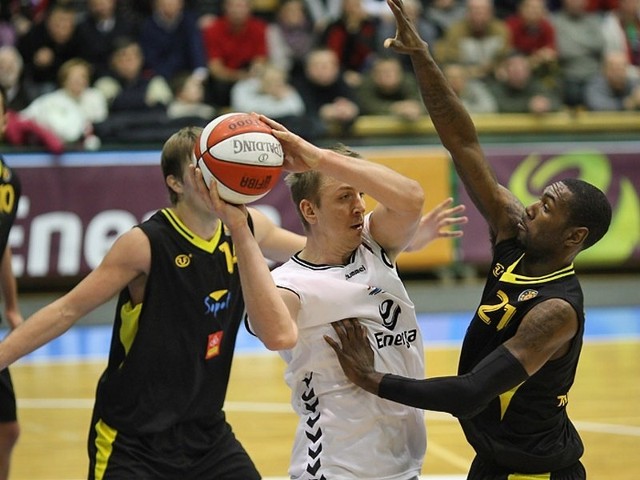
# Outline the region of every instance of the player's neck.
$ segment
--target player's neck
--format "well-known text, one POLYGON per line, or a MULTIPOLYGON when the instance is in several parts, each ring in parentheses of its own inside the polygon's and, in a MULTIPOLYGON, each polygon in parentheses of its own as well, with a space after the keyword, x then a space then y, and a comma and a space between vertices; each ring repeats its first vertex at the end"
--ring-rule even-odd
POLYGON ((178 204, 171 209, 180 220, 192 233, 205 240, 210 240, 216 233, 219 227, 220 218, 209 212, 204 213, 197 211, 191 207, 182 204, 178 204))

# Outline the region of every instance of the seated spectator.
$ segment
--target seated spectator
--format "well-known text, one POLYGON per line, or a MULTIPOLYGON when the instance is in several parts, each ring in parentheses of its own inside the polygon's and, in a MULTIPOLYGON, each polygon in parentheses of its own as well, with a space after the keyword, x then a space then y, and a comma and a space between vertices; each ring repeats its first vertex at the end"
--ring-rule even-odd
POLYGON ((299 93, 288 81, 286 72, 274 65, 266 64, 258 76, 238 81, 233 87, 231 93, 231 110, 242 112, 257 112, 277 120, 287 117, 297 117, 303 115, 305 111, 304 103, 299 93))
POLYGON ((73 58, 78 58, 81 50, 76 33, 76 10, 63 4, 55 4, 48 12, 43 22, 34 25, 29 32, 20 38, 17 45, 25 63, 25 73, 27 80, 37 88, 36 95, 54 90, 57 86, 58 72, 62 64, 73 58))
POLYGON ((629 64, 635 67, 640 75, 640 0, 618 0, 618 7, 605 14, 602 24, 602 31, 605 43, 605 51, 615 51, 624 52, 628 58, 629 64))
POLYGON ((2 0, 0 3, 0 46, 16 46, 19 38, 25 35, 32 28, 33 24, 40 22, 44 16, 45 10, 47 6, 47 1, 42 1, 38 2, 34 1, 12 1, 2 0))
POLYGON ((212 22, 203 32, 204 40, 208 61, 211 82, 209 86, 210 102, 219 107, 226 107, 230 105, 230 90, 234 83, 255 74, 268 59, 267 42, 267 23, 252 12, 250 0, 224 0, 223 9, 224 14, 212 22))
POLYGON ((338 57, 334 51, 326 48, 319 48, 311 51, 306 60, 303 77, 292 79, 293 84, 304 100, 306 115, 311 123, 309 130, 309 137, 318 137, 326 135, 330 125, 338 125, 347 132, 359 114, 359 107, 355 91, 346 83, 342 77, 338 57))
POLYGON ((204 79, 207 75, 206 58, 201 34, 195 14, 184 6, 184 0, 153 0, 151 16, 147 17, 141 24, 138 38, 145 60, 145 69, 150 70, 153 74, 163 76, 168 83, 176 74, 186 71, 200 76, 204 79))
POLYGON ((303 0, 284 0, 277 9, 274 21, 268 25, 267 34, 268 55, 271 63, 278 66, 292 75, 299 75, 303 69, 304 59, 314 46, 315 38, 311 21, 305 10, 303 0))
POLYGON ((434 52, 436 60, 440 63, 459 63, 467 69, 471 78, 485 79, 491 76, 498 61, 506 55, 510 49, 509 35, 505 22, 495 17, 491 0, 467 0, 466 6, 465 17, 452 25, 443 38, 436 42, 434 52))
POLYGON ((8 45, 0 47, 0 86, 5 89, 6 97, 6 106, 7 110, 21 110, 27 107, 33 98, 33 91, 26 86, 23 76, 23 67, 24 65, 22 57, 17 49, 13 46, 8 45))
POLYGON ((640 111, 640 79, 630 67, 626 52, 612 51, 606 54, 603 61, 602 72, 594 76, 586 86, 585 104, 588 109, 594 111, 640 111))
POLYGON ((512 48, 527 56, 529 62, 535 75, 552 83, 555 81, 557 62, 557 56, 555 46, 555 31, 547 12, 544 0, 522 0, 518 7, 517 12, 506 19, 506 24, 510 33, 510 43, 512 48))
POLYGON ((427 3, 425 7, 425 12, 424 16, 436 27, 436 39, 442 38, 449 29, 451 25, 463 19, 465 15, 466 9, 465 4, 463 0, 434 0, 427 3))
POLYGON ((525 56, 515 51, 506 57, 496 70, 494 79, 488 84, 497 103, 499 113, 528 113, 541 114, 560 110, 560 98, 556 91, 546 86, 543 82, 532 75, 530 64, 525 56))
POLYGON ((319 34, 325 30, 326 26, 341 16, 342 10, 343 0, 304 0, 306 10, 309 14, 313 27, 313 31, 315 34, 319 34))
POLYGON ((599 71, 603 49, 603 38, 600 26, 600 19, 597 14, 589 13, 586 9, 586 0, 562 0, 562 9, 552 15, 552 20, 556 34, 556 46, 563 103, 570 107, 576 107, 584 105, 584 88, 589 79, 599 71))
POLYGON ((319 39, 319 45, 334 51, 339 59, 340 67, 348 84, 355 88, 360 82, 362 73, 370 66, 370 62, 378 48, 378 29, 379 19, 368 14, 363 7, 362 0, 343 0, 343 7, 341 16, 327 25, 319 39))
POLYGON ((109 63, 116 39, 122 37, 132 37, 134 33, 134 25, 116 11, 116 0, 87 0, 87 13, 77 26, 77 34, 80 47, 80 56, 93 66, 94 79, 106 75, 109 69, 109 63))
POLYGON ((185 127, 189 121, 191 125, 203 126, 215 117, 216 112, 214 107, 204 102, 205 98, 205 91, 202 79, 196 75, 190 74, 185 72, 176 76, 170 83, 173 99, 169 104, 167 108, 167 114, 170 119, 185 119, 185 127))
MULTIPOLYGON (((421 38, 430 45, 434 45, 439 35, 436 25, 423 16, 423 8, 420 0, 404 0, 404 13, 412 20, 421 38)), ((384 41, 388 38, 394 38, 396 31, 396 23, 393 15, 382 17, 378 27, 377 52, 384 52, 384 56, 393 55, 399 58, 404 69, 413 77, 413 71, 410 56, 405 54, 398 54, 391 50, 384 49, 384 41)))
POLYGON ((421 115, 426 115, 426 111, 421 100, 417 84, 414 77, 410 75, 405 75, 400 60, 395 57, 379 57, 374 60, 371 70, 364 75, 362 84, 357 88, 361 115, 390 115, 409 121, 416 121, 421 115))
POLYGON ((458 96, 469 113, 473 114, 492 113, 496 113, 498 110, 497 102, 493 95, 485 83, 479 80, 468 78, 468 72, 463 66, 453 63, 443 65, 442 70, 455 94, 458 96))
POLYGON ((108 103, 110 113, 125 112, 125 114, 133 114, 150 110, 165 110, 167 104, 171 101, 173 96, 168 84, 162 76, 158 75, 153 76, 150 72, 143 69, 144 57, 141 47, 135 40, 125 37, 120 37, 114 44, 114 50, 111 55, 109 74, 96 80, 94 86, 103 93, 108 103))
POLYGON ((79 58, 69 60, 62 65, 58 73, 60 88, 52 92, 44 94, 36 98, 22 113, 24 117, 30 119, 51 130, 66 144, 71 144, 79 142, 87 148, 91 149, 99 147, 99 141, 93 133, 93 125, 103 121, 107 117, 108 111, 106 100, 100 91, 89 86, 89 82, 91 75, 91 66, 85 61, 79 58))
POLYGON ((231 110, 243 112, 257 112, 265 115, 281 123, 294 132, 304 137, 309 135, 309 123, 305 116, 305 104, 297 90, 289 83, 287 73, 276 65, 266 64, 257 77, 253 77, 238 81, 231 90, 231 110))

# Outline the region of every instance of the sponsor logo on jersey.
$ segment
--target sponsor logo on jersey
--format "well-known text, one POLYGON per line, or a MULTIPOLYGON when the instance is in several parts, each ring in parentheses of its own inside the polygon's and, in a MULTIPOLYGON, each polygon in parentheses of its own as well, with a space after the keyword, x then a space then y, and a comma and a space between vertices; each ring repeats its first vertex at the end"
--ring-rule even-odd
POLYGON ((519 295, 517 300, 520 301, 526 301, 536 297, 538 295, 538 291, 536 290, 531 289, 527 289, 522 292, 519 295))
POLYGON ((228 290, 224 289, 225 290, 218 290, 210 293, 204 300, 205 307, 206 309, 205 313, 209 314, 210 313, 217 317, 217 314, 222 311, 227 309, 229 307, 231 299, 231 294, 228 290))
POLYGON ((557 396, 558 402, 559 402, 557 406, 558 407, 565 407, 568 403, 568 395, 564 394, 565 395, 561 395, 557 396))
POLYGON ((223 335, 223 331, 218 331, 209 335, 208 338, 205 359, 208 360, 220 354, 220 347, 223 335))
POLYGON ((380 349, 391 346, 405 346, 410 349, 411 343, 415 342, 417 337, 417 329, 412 329, 410 330, 403 331, 396 333, 375 332, 374 336, 377 348, 380 349))
POLYGON ((505 271, 505 267, 502 264, 498 263, 494 266, 492 273, 496 278, 501 276, 504 272, 505 271))
POLYGON ((180 254, 175 257, 175 264, 180 268, 184 268, 190 265, 190 259, 191 261, 190 255, 184 254, 180 254))
POLYGON ((347 280, 360 273, 362 273, 366 271, 366 267, 363 265, 361 265, 361 266, 345 274, 345 279, 347 279, 347 280))

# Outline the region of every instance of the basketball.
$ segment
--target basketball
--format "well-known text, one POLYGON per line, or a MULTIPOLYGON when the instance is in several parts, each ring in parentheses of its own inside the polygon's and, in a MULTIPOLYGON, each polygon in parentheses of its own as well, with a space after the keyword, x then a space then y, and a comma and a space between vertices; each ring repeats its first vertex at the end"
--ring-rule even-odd
POLYGON ((217 117, 206 125, 196 143, 194 150, 194 161, 201 170, 208 188, 215 179, 220 197, 227 202, 235 204, 244 204, 254 202, 268 193, 276 184, 281 174, 283 162, 283 151, 280 142, 272 135, 270 127, 255 116, 245 113, 229 113, 217 117))

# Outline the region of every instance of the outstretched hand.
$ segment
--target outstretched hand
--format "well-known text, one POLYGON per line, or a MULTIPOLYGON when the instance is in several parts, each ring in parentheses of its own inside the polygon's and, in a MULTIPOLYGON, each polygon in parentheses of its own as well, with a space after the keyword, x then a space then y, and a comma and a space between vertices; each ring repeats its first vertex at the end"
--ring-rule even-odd
POLYGON ((457 238, 463 236, 463 231, 457 229, 452 231, 451 227, 462 225, 468 223, 468 217, 461 215, 466 209, 465 205, 461 204, 451 207, 454 198, 449 197, 443 201, 422 217, 415 234, 410 243, 405 249, 405 251, 416 251, 423 248, 432 241, 438 238, 457 238))
POLYGON ((366 328, 362 326, 356 318, 349 318, 331 323, 338 336, 340 344, 328 335, 324 336, 325 341, 332 347, 338 357, 339 362, 346 376, 357 385, 373 394, 377 394, 382 374, 375 371, 374 362, 374 353, 367 338, 366 328))
POLYGON ((384 42, 384 47, 392 49, 400 53, 408 54, 425 49, 427 46, 426 42, 422 39, 417 31, 413 21, 409 18, 404 10, 404 5, 402 0, 387 0, 387 4, 390 8, 396 20, 396 34, 394 38, 387 38, 384 42))

